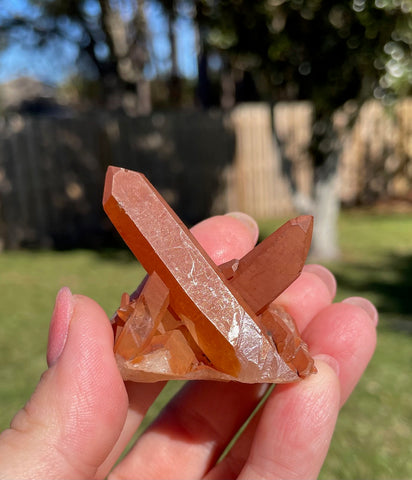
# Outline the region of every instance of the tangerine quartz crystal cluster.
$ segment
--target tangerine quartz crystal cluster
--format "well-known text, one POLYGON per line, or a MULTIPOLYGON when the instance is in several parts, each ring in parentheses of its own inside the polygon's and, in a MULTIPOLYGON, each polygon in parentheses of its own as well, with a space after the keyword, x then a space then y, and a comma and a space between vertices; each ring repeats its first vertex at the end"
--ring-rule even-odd
POLYGON ((139 291, 131 297, 123 293, 121 304, 112 319, 115 332, 114 352, 124 380, 151 382, 172 379, 203 379, 252 383, 282 383, 295 381, 315 372, 313 361, 304 342, 300 338, 293 319, 283 308, 271 302, 300 274, 310 246, 313 220, 311 216, 302 216, 289 221, 240 260, 233 260, 218 267, 214 263, 166 202, 142 174, 117 167, 109 167, 106 176, 103 204, 106 213, 126 243, 149 274, 139 291))

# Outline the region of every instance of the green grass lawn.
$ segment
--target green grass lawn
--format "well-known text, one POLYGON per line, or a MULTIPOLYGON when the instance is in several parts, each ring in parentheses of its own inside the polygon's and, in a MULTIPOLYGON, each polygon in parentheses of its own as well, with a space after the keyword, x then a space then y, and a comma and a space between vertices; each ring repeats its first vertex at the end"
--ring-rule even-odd
MULTIPOLYGON (((363 295, 375 302, 380 312, 380 320, 377 352, 355 393, 343 408, 331 448, 320 478, 374 478, 378 479, 399 478, 412 478, 412 457, 409 450, 412 440, 412 378, 410 374, 412 362, 412 310, 410 299, 412 288, 412 217, 404 214, 388 215, 376 215, 358 212, 342 214, 339 227, 342 253, 340 260, 329 264, 339 283, 338 299, 351 295, 363 295)), ((82 251, 60 252, 5 252, 0 255, 0 424, 0 431, 7 426, 14 412, 22 406, 31 393, 46 365, 45 359, 48 325, 56 293, 61 286, 68 285, 74 293, 83 293, 96 299, 110 315, 117 306, 122 292, 133 290, 144 273, 128 252, 115 250, 102 252, 82 251)), ((169 389, 150 412, 154 416, 166 398, 178 387, 172 383, 169 389)), ((270 233, 280 222, 265 222, 262 226, 263 234, 270 233)))

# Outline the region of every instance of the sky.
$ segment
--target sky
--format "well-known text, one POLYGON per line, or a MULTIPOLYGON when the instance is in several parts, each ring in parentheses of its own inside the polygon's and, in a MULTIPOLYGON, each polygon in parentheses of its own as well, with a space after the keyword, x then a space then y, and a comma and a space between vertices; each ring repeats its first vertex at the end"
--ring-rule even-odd
MULTIPOLYGON (((20 41, 22 39, 16 39, 6 49, 0 52, 0 83, 22 76, 30 76, 50 84, 58 84, 74 73, 77 50, 70 42, 62 42, 39 49, 29 48, 20 41)), ((168 67, 167 61, 169 50, 166 21, 159 7, 149 1, 147 11, 147 18, 152 37, 153 54, 157 61, 156 64, 159 71, 167 71, 168 67)), ((197 69, 196 58, 195 36, 194 31, 188 18, 183 18, 178 21, 176 30, 177 34, 178 56, 179 69, 182 75, 191 78, 195 77, 197 69)), ((28 4, 27 0, 0 0, 0 16, 5 17, 11 17, 21 14, 35 14, 33 7, 28 4)), ((149 70, 148 75, 154 74, 154 70, 149 70)))

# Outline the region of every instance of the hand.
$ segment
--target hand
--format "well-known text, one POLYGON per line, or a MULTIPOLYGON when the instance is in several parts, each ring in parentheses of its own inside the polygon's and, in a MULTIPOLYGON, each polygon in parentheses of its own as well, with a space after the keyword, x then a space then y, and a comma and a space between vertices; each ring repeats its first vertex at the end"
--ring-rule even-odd
MULTIPOLYGON (((331 304, 336 287, 332 274, 320 265, 306 266, 301 276, 275 301, 285 306, 294 317, 303 336, 316 360, 318 373, 298 383, 276 386, 262 409, 254 418, 229 454, 219 464, 215 463, 229 441, 257 404, 268 387, 264 385, 249 385, 233 383, 189 382, 160 415, 121 462, 114 466, 150 406, 163 387, 163 383, 148 384, 124 383, 119 375, 112 352, 113 342, 111 326, 103 310, 92 299, 72 294, 66 287, 59 292, 50 328, 48 352, 48 367, 27 405, 14 417, 10 428, 0 435, 0 478, 146 478, 199 478, 216 479, 243 478, 264 479, 287 478, 316 478, 326 455, 339 410, 357 383, 373 353, 376 337, 377 312, 369 302, 360 298, 353 298, 341 303, 331 304)), ((217 264, 235 257, 240 258, 253 247, 257 239, 257 226, 248 216, 242 215, 213 217, 194 227, 193 232, 217 264)))

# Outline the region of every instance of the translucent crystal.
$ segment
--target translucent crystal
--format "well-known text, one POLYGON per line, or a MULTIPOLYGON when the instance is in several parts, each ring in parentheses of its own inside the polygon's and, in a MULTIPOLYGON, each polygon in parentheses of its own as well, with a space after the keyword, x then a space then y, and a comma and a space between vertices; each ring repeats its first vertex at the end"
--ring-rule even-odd
POLYGON ((107 173, 103 203, 107 214, 125 241, 150 275, 139 294, 131 299, 124 295, 113 322, 120 332, 116 333, 115 353, 123 378, 138 381, 157 381, 171 378, 233 380, 250 383, 294 381, 314 371, 313 362, 291 318, 271 305, 272 300, 298 276, 302 268, 309 248, 312 229, 312 217, 304 216, 291 220, 240 260, 233 260, 220 268, 216 266, 190 232, 142 174, 110 166, 107 173))

